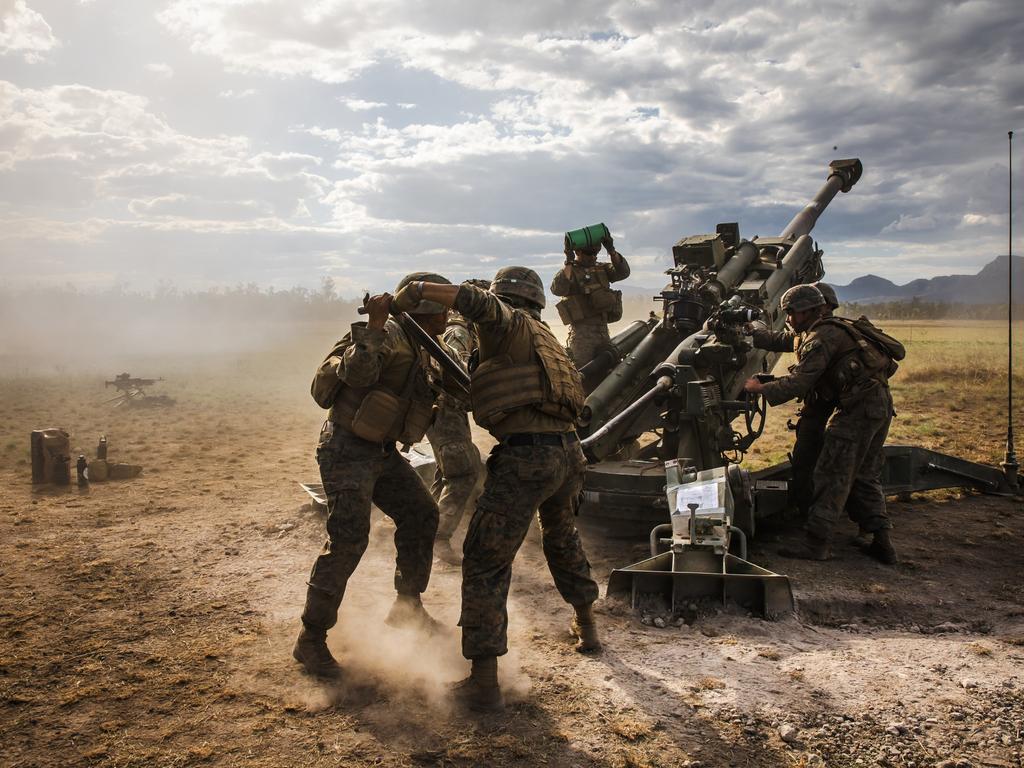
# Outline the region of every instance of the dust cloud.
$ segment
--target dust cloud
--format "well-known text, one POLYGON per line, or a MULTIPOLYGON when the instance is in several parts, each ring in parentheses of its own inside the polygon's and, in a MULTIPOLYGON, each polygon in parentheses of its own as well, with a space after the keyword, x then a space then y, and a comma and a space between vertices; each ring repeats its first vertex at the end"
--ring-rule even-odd
MULTIPOLYGON (((414 709, 421 717, 425 711, 446 719, 454 709, 449 687, 469 674, 470 664, 461 654, 461 631, 459 626, 461 570, 437 564, 422 602, 441 628, 434 634, 418 629, 388 626, 384 621, 395 597, 391 576, 394 566, 393 523, 375 509, 370 544, 348 585, 336 625, 328 634, 328 645, 344 671, 341 680, 329 684, 303 675, 291 658, 291 648, 300 627, 300 616, 304 592, 304 579, 291 576, 307 573, 324 535, 319 515, 311 515, 301 526, 309 551, 277 562, 276 566, 291 575, 261 599, 261 608, 273 617, 274 632, 260 653, 239 666, 233 685, 277 700, 286 708, 316 713, 342 705, 367 706, 385 702, 399 720, 414 709)), ((499 660, 499 677, 507 699, 526 699, 532 682, 522 669, 520 654, 515 642, 510 642, 510 652, 499 660)), ((510 624, 514 627, 528 626, 527 609, 517 605, 514 594, 509 604, 510 624)))
POLYGON ((98 292, 80 292, 72 288, 42 288, 0 292, 0 370, 9 375, 33 375, 71 372, 112 376, 125 370, 142 377, 162 376, 161 370, 230 365, 235 358, 263 351, 289 352, 307 366, 357 318, 357 301, 340 299, 328 283, 318 293, 296 288, 290 291, 262 290, 254 286, 184 293, 167 287, 152 293, 138 293, 115 289, 98 292))

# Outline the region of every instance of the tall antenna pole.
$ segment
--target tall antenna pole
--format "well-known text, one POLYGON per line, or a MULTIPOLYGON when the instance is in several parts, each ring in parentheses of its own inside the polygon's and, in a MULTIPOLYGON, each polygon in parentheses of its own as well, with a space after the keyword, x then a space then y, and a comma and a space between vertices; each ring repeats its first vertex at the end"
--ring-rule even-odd
POLYGON ((1013 432, 1013 276, 1012 221, 1013 216, 1012 187, 1013 170, 1012 163, 1012 147, 1013 131, 1008 131, 1009 159, 1009 219, 1008 266, 1009 271, 1008 288, 1008 414, 1006 445, 1004 460, 1001 465, 1011 490, 1018 491, 1018 473, 1019 465, 1015 454, 1013 432))

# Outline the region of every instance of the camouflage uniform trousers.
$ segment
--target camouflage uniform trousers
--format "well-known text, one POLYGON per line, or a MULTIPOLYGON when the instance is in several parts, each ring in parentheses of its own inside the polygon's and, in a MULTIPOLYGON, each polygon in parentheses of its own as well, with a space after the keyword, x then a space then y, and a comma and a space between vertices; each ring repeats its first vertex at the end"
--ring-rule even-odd
POLYGON ((836 523, 845 507, 850 518, 859 524, 861 531, 868 532, 891 528, 891 523, 886 512, 885 497, 881 481, 881 472, 884 465, 883 448, 893 413, 891 394, 887 386, 874 386, 849 406, 841 406, 831 418, 825 431, 821 452, 813 474, 814 496, 807 525, 809 534, 823 540, 831 540, 836 523))
POLYGON ((794 446, 790 454, 791 468, 791 476, 788 495, 790 506, 799 511, 801 519, 806 520, 814 497, 813 482, 813 474, 824 443, 825 430, 835 407, 833 402, 814 398, 802 406, 800 416, 796 426, 794 446))
POLYGON ((577 369, 581 368, 593 359, 601 347, 609 342, 610 337, 607 323, 600 319, 570 324, 567 341, 567 351, 577 369))
POLYGON ((334 626, 348 580, 358 564, 368 544, 372 501, 395 522, 396 569, 394 582, 397 593, 418 597, 427 587, 431 573, 433 541, 438 519, 437 506, 421 479, 392 444, 373 443, 335 429, 332 435, 322 431, 317 457, 328 505, 327 540, 312 569, 302 622, 314 630, 325 631, 334 626))
POLYGON ((437 465, 431 491, 438 504, 440 516, 436 536, 438 540, 448 540, 460 523, 466 510, 479 494, 481 487, 482 462, 479 451, 474 444, 466 410, 455 405, 444 403, 437 411, 434 422, 427 432, 437 465))
POLYGON ((582 487, 586 462, 579 444, 573 443, 566 446, 511 446, 500 444, 493 449, 487 463, 487 478, 464 542, 461 625, 463 656, 469 659, 504 655, 507 651, 507 600, 513 563, 536 511, 541 529, 543 551, 556 587, 564 600, 573 605, 590 604, 597 599, 599 592, 574 522, 576 500, 582 487))

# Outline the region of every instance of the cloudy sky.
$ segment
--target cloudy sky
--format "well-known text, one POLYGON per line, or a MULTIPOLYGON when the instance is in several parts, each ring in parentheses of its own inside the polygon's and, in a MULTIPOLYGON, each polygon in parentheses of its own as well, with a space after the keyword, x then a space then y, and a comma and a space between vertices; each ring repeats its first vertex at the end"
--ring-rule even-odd
MULTIPOLYGON (((1019 1, 864 0, 849 2, 624 0, 495 2, 480 0, 161 0, 0 0, 0 269, 7 284, 126 285, 146 290, 161 280, 192 288, 248 282, 283 288, 334 278, 345 293, 389 287, 407 270, 431 267, 457 278, 490 274, 502 264, 526 263, 547 276, 559 266, 562 232, 604 220, 633 264, 636 285, 660 287, 674 241, 737 220, 745 237, 776 235, 819 187, 833 158, 860 156, 866 172, 857 188, 835 200, 813 232, 826 252, 828 278, 840 284, 869 271, 902 282, 918 277, 973 271, 1007 250, 1007 130, 1024 128, 1024 15, 1019 1)), ((1024 145, 1013 159, 1019 177, 1024 145)))

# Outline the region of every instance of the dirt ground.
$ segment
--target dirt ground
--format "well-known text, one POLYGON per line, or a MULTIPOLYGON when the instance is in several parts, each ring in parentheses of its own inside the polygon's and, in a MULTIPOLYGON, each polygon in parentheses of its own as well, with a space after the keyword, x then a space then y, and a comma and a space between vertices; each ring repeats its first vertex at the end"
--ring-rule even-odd
MULTIPOLYGON (((469 717, 451 708, 445 688, 469 669, 458 650, 459 571, 437 565, 424 603, 451 631, 435 639, 389 628, 382 621, 392 599, 393 528, 385 518, 375 523, 370 548, 353 578, 330 644, 349 672, 342 686, 324 686, 302 676, 290 658, 309 569, 323 537, 323 522, 296 483, 317 479, 312 449, 322 414, 308 397, 309 350, 297 348, 278 357, 163 364, 164 391, 179 399, 174 409, 132 410, 103 406, 102 375, 10 370, 0 378, 0 762, 3 766, 515 766, 1016 766, 1024 766, 1024 511, 1020 500, 941 491, 890 506, 903 563, 894 568, 875 564, 841 541, 831 564, 793 563, 775 555, 779 543, 799 535, 793 530, 768 531, 753 542, 749 559, 794 578, 800 615, 772 623, 729 611, 700 616, 692 625, 649 627, 625 605, 604 600, 598 605, 607 651, 592 659, 574 654, 567 628, 570 614, 553 587, 534 534, 516 562, 511 601, 510 654, 499 663, 510 706, 503 716, 469 717), (26 459, 30 429, 55 425, 71 430, 73 451, 92 456, 100 433, 109 436, 111 458, 144 465, 140 478, 63 490, 32 488, 26 459)), ((644 542, 603 540, 584 530, 588 552, 602 586, 611 569, 644 557, 644 542)))

